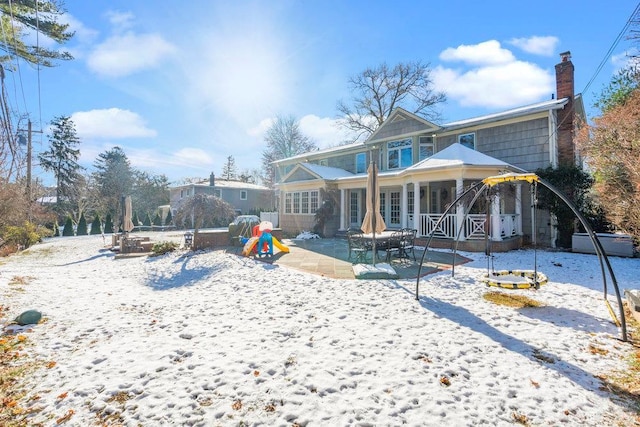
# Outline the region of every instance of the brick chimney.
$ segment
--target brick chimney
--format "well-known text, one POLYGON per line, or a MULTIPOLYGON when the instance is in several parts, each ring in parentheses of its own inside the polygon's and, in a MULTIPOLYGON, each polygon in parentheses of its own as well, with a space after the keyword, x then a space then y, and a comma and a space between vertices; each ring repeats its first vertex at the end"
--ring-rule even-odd
POLYGON ((557 134, 558 160, 560 164, 575 164, 575 149, 573 141, 574 121, 575 117, 574 102, 574 66, 571 61, 571 53, 568 51, 560 54, 561 62, 555 66, 556 76, 556 80, 557 100, 567 98, 568 102, 563 109, 558 111, 558 127, 557 134))
POLYGON ((210 175, 209 181, 209 185, 212 187, 216 186, 215 185, 215 176, 213 172, 210 175))

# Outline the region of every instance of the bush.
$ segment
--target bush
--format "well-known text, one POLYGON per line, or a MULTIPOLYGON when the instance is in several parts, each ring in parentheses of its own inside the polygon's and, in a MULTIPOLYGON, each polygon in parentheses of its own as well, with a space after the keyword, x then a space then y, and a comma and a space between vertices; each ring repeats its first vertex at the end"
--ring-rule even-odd
POLYGON ((65 236, 74 236, 73 222, 72 221, 71 217, 67 217, 64 227, 62 235, 65 236))
POLYGON ((165 225, 171 225, 173 220, 171 210, 169 210, 165 219, 165 225))
POLYGON ((159 214, 160 213, 156 213, 156 214, 153 220, 153 225, 157 226, 161 226, 162 224, 161 218, 159 214))
POLYGON ((105 235, 107 233, 113 233, 113 223, 110 212, 108 213, 105 220, 104 231, 105 235))
POLYGON ((168 241, 164 241, 162 242, 158 242, 153 245, 151 250, 154 256, 157 256, 165 254, 169 252, 175 251, 178 247, 178 245, 176 242, 168 241))
POLYGON ((84 215, 84 213, 82 213, 79 219, 79 220, 76 233, 78 236, 83 235, 88 235, 87 224, 86 219, 84 215))
POLYGON ((151 226, 152 224, 152 222, 149 214, 147 212, 145 220, 143 221, 143 225, 146 226, 151 226))
POLYGON ((31 246, 36 243, 41 241, 45 237, 49 237, 53 235, 53 231, 47 228, 38 226, 26 220, 23 226, 7 226, 3 233, 3 238, 7 244, 19 247, 26 248, 31 246))
POLYGON ((101 224, 101 220, 98 214, 97 213, 91 224, 91 229, 90 234, 93 235, 101 234, 102 233, 101 224))

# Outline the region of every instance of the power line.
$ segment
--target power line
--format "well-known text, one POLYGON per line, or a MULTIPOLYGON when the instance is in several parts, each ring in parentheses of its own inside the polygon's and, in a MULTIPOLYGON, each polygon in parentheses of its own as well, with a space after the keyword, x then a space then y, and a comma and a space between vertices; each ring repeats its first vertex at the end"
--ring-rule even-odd
POLYGON ((640 3, 638 3, 623 27, 620 31, 612 44, 606 53, 590 80, 589 80, 582 93, 585 93, 594 81, 598 75, 613 53, 613 52, 627 31, 632 22, 634 17, 639 13, 640 9, 640 3))

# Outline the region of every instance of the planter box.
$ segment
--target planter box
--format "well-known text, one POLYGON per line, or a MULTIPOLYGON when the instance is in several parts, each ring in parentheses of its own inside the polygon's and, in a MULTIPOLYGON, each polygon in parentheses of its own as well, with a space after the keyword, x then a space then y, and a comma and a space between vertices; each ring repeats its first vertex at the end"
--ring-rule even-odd
MULTIPOLYGON (((634 251, 632 236, 619 234, 597 233, 596 235, 602 246, 606 255, 620 256, 625 257, 634 257, 634 251)), ((575 233, 572 237, 572 251, 574 252, 595 254, 596 253, 594 245, 587 233, 575 233)))

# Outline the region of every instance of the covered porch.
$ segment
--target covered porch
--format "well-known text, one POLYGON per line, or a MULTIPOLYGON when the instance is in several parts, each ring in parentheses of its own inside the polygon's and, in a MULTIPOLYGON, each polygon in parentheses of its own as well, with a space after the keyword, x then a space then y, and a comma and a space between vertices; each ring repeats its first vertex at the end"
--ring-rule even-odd
MULTIPOLYGON (((456 144, 401 172, 383 172, 379 173, 380 185, 380 210, 388 229, 412 228, 417 230, 417 236, 424 237, 431 235, 436 239, 450 245, 452 241, 471 242, 463 246, 482 247, 486 234, 492 242, 510 241, 521 247, 523 232, 523 183, 515 183, 504 187, 486 197, 481 197, 469 208, 472 197, 465 197, 437 224, 443 213, 467 188, 487 177, 508 172, 521 172, 521 170, 499 160, 456 144)), ((364 216, 366 192, 363 181, 347 178, 338 182, 340 202, 340 230, 359 228, 364 216)))

